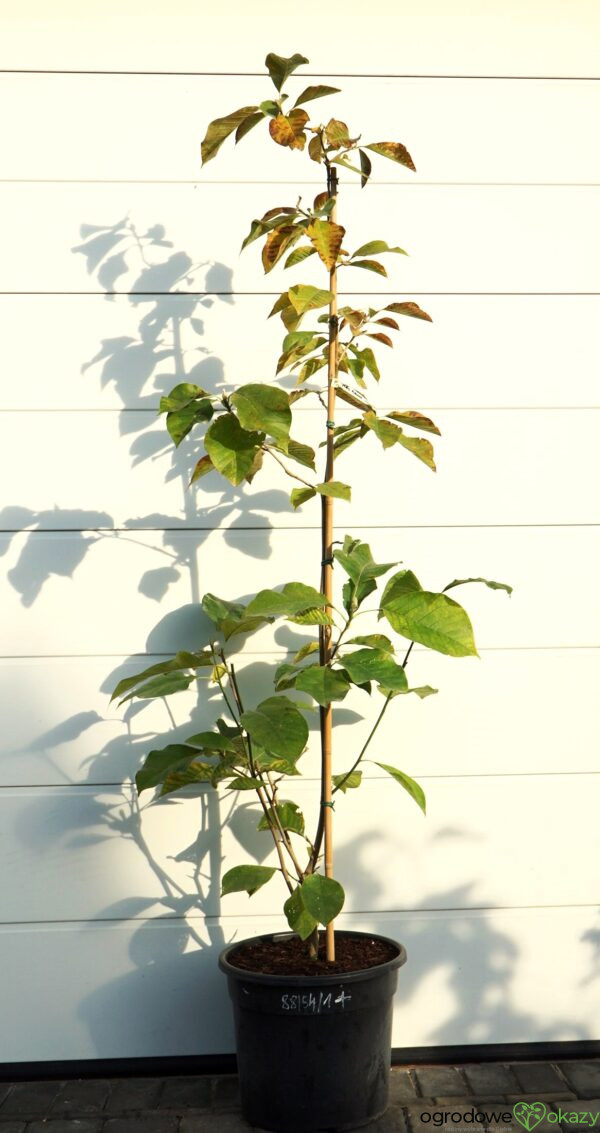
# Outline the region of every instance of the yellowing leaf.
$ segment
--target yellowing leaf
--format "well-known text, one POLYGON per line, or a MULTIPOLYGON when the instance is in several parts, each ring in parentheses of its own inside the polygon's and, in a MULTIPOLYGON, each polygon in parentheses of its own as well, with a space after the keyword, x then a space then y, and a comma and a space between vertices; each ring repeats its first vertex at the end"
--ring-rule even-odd
POLYGON ((276 143, 285 147, 303 149, 306 142, 306 135, 303 129, 309 117, 305 110, 299 109, 291 110, 288 116, 281 114, 269 120, 269 131, 271 136, 276 143))
POLYGON ((419 319, 426 321, 432 321, 431 317, 424 311, 414 301, 409 301, 401 303, 391 303, 383 309, 402 315, 419 319))
POLYGON ((302 234, 302 230, 292 225, 286 225, 275 229, 269 233, 263 247, 262 257, 262 261, 265 273, 269 273, 291 244, 298 240, 302 234))
POLYGON ((377 142, 364 147, 380 155, 388 158, 404 166, 413 171, 416 171, 415 166, 409 153, 404 145, 398 142, 377 142))
POLYGON ((307 233, 319 256, 330 272, 337 262, 345 231, 343 227, 329 220, 314 220, 308 228, 307 233))

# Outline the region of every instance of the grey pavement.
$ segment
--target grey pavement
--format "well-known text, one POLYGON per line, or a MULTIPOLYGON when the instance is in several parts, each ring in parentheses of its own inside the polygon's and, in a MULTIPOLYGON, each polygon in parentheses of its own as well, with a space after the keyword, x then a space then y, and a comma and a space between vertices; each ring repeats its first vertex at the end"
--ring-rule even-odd
MULTIPOLYGON (((600 1129, 600 1058, 557 1061, 478 1062, 449 1065, 399 1066, 392 1068, 390 1106, 384 1116, 362 1127, 366 1133, 472 1133, 473 1129, 493 1133, 539 1133, 566 1132, 574 1125, 600 1129)), ((0 1133, 253 1133, 241 1115, 236 1076, 187 1076, 0 1082, 0 1133)))

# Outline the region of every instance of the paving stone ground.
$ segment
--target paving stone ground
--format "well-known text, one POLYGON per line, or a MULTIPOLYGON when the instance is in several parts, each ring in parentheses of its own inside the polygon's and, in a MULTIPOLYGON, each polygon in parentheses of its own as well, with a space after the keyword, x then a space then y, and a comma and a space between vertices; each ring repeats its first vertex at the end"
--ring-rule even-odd
MULTIPOLYGON (((523 1133, 566 1133, 574 1127, 600 1131, 600 1058, 559 1061, 466 1063, 458 1065, 394 1066, 391 1077, 390 1106, 384 1116, 362 1127, 365 1133, 523 1133)), ((0 1133, 264 1133, 248 1125, 241 1116, 236 1076, 187 1076, 0 1083, 0 1133)))

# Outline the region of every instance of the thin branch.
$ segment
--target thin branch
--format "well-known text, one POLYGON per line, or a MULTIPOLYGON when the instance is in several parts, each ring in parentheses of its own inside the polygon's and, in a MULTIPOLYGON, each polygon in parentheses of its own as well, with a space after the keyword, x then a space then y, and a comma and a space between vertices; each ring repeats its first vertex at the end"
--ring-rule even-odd
POLYGON ((287 475, 308 487, 314 490, 314 485, 304 479, 295 473, 288 469, 271 447, 263 444, 262 449, 273 457, 287 475))

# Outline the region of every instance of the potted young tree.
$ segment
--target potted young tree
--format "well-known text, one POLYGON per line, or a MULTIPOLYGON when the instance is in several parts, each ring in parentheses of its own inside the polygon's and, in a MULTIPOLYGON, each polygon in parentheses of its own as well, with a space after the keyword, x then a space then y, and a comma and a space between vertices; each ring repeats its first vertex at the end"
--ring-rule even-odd
MULTIPOLYGON (((276 96, 211 121, 202 144, 203 164, 213 159, 230 134, 237 142, 262 122, 279 148, 303 152, 323 171, 325 186, 311 205, 291 204, 272 208, 253 222, 242 247, 261 240, 263 270, 298 267, 311 255, 322 265, 322 286, 295 282, 279 295, 270 314, 280 316, 286 330, 275 374, 296 377, 295 387, 253 382, 216 395, 189 383, 180 383, 159 403, 176 446, 194 428, 203 428, 203 449, 190 480, 219 475, 235 486, 252 481, 268 463, 295 481, 290 498, 293 509, 318 496, 321 502, 321 550, 313 579, 292 580, 275 589, 263 589, 246 603, 206 593, 201 606, 215 628, 211 640, 196 653, 183 652, 120 682, 113 695, 123 700, 169 696, 202 679, 218 684, 225 710, 212 729, 150 752, 136 778, 139 793, 155 787, 161 797, 194 784, 256 798, 258 826, 273 843, 273 864, 240 863, 222 877, 222 895, 244 891, 251 895, 275 877, 284 890, 283 911, 290 931, 231 945, 220 957, 234 1003, 243 1112, 252 1125, 292 1133, 356 1128, 386 1110, 388 1088, 392 999, 405 952, 401 944, 376 935, 334 931, 334 921, 344 905, 344 890, 333 869, 333 802, 361 785, 363 767, 374 751, 373 738, 392 701, 411 693, 423 698, 436 690, 408 685, 407 665, 414 643, 456 658, 477 653, 468 614, 447 592, 469 581, 510 592, 509 586, 481 579, 454 580, 440 592, 426 591, 411 570, 375 561, 368 544, 350 535, 334 538, 334 500, 351 501, 351 486, 337 477, 338 458, 372 432, 384 449, 397 445, 434 470, 433 447, 426 435, 440 432, 432 420, 412 408, 377 413, 368 400, 367 383, 379 379, 375 348, 391 345, 401 317, 432 321, 415 302, 405 301, 364 309, 338 304, 338 273, 349 267, 387 275, 379 256, 403 252, 378 238, 353 249, 338 213, 338 168, 356 175, 367 185, 373 153, 414 171, 412 159, 401 142, 361 142, 340 119, 311 122, 305 106, 338 91, 325 85, 308 85, 288 110, 284 83, 308 59, 268 54, 266 64, 276 96), (305 629, 306 641, 288 662, 273 667, 273 695, 251 704, 231 658, 240 640, 279 618, 305 629), (379 694, 372 729, 363 747, 339 766, 332 763, 332 707, 354 688, 379 694), (299 773, 309 734, 307 717, 318 705, 322 771, 312 830, 286 785, 299 773), (320 453, 296 435, 293 408, 306 397, 323 406, 324 469, 316 471, 320 453), (336 401, 356 410, 349 420, 335 423, 336 401), (365 599, 376 601, 374 625, 364 626, 365 599)), ((374 760, 425 812, 422 788, 398 767, 374 760)))

